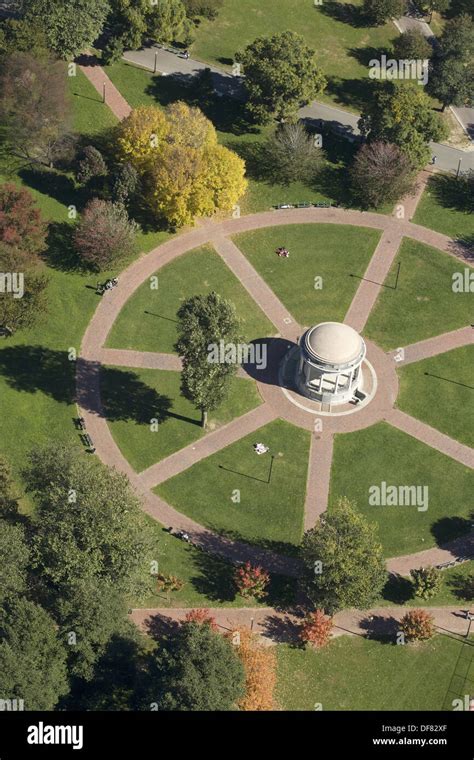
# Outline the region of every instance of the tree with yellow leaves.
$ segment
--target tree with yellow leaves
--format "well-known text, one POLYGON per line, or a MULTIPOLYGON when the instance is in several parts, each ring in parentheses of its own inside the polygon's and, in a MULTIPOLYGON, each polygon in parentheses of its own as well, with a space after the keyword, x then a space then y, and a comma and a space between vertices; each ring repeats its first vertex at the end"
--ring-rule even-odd
POLYGON ((141 107, 133 111, 118 127, 119 158, 133 165, 140 173, 143 181, 144 199, 154 216, 174 226, 180 226, 192 223, 196 217, 210 216, 220 210, 231 211, 246 188, 245 163, 238 155, 218 143, 215 128, 199 109, 178 101, 163 111, 155 106, 141 107))

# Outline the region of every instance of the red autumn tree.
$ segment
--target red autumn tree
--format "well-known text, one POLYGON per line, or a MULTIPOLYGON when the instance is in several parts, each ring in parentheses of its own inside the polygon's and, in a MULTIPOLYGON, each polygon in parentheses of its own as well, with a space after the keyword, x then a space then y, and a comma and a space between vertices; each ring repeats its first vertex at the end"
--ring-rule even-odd
POLYGON ((212 630, 217 632, 218 628, 215 618, 210 614, 208 609, 202 608, 191 609, 186 615, 185 618, 185 623, 192 623, 205 624, 209 625, 212 630))
POLYGON ((242 565, 237 567, 234 576, 234 580, 239 594, 246 598, 252 597, 256 599, 260 599, 264 597, 270 578, 269 574, 259 566, 253 566, 249 561, 242 565))
POLYGON ((0 185, 0 242, 20 249, 24 252, 33 256, 45 250, 46 244, 47 225, 43 219, 31 193, 27 190, 10 183, 0 185))
POLYGON ((421 641, 429 639, 435 634, 434 616, 424 609, 413 609, 406 613, 400 622, 401 631, 403 632, 407 641, 421 641))
POLYGON ((316 611, 309 613, 303 622, 300 627, 300 638, 303 643, 312 645, 315 647, 321 647, 326 645, 330 639, 333 626, 333 618, 325 615, 323 610, 317 609, 316 611))

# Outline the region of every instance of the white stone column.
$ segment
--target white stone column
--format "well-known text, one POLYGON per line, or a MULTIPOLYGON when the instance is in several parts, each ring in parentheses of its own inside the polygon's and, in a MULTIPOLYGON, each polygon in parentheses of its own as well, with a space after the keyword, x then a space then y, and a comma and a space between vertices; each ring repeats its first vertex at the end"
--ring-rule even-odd
POLYGON ((334 396, 337 393, 340 376, 340 374, 339 372, 336 376, 335 387, 334 392, 334 396))

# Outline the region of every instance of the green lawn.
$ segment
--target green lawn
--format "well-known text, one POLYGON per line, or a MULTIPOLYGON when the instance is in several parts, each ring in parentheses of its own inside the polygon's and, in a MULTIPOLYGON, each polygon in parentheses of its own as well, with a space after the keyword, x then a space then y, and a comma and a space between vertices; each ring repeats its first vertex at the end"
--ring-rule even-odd
MULTIPOLYGON (((201 415, 192 404, 180 395, 180 373, 148 369, 131 370, 123 367, 107 367, 102 371, 101 380, 102 398, 112 435, 124 455, 134 469, 138 472, 200 438, 204 432, 200 424, 201 415), (151 427, 151 419, 159 420, 158 429, 151 427)), ((210 414, 207 432, 217 428, 259 405, 261 401, 254 381, 233 377, 229 397, 226 402, 210 414)))
POLYGON ((363 0, 355 0, 351 3, 326 0, 316 8, 311 0, 242 0, 238 3, 233 0, 224 0, 224 4, 215 22, 202 21, 197 32, 196 40, 191 47, 191 56, 218 65, 230 65, 236 52, 243 49, 259 36, 267 36, 290 29, 302 35, 306 41, 316 52, 318 61, 328 80, 327 90, 322 99, 341 105, 352 110, 359 110, 367 95, 369 82, 367 65, 369 60, 385 49, 391 47, 391 41, 399 34, 391 22, 379 27, 367 27, 362 22, 359 11, 363 0))
POLYGON ((151 608, 162 607, 198 607, 225 606, 233 607, 272 606, 290 606, 294 601, 296 590, 296 579, 277 575, 271 576, 266 597, 260 601, 244 598, 237 594, 233 580, 234 566, 173 536, 160 524, 149 517, 145 517, 155 549, 154 556, 158 562, 158 573, 178 577, 184 584, 180 591, 164 592, 157 589, 144 598, 130 600, 130 606, 151 608))
POLYGON ((68 81, 73 110, 74 129, 82 135, 96 135, 106 131, 116 125, 118 121, 117 117, 113 114, 108 105, 103 103, 101 96, 80 69, 77 67, 75 76, 69 76, 68 81))
MULTIPOLYGON (((445 699, 463 642, 453 637, 438 635, 429 641, 418 645, 396 645, 358 637, 341 636, 319 651, 311 649, 304 650, 284 645, 278 646, 278 678, 277 697, 282 708, 288 710, 316 710, 319 703, 323 710, 390 710, 431 711, 446 709, 445 699)), ((470 678, 474 678, 474 658, 470 665, 470 678)), ((465 684, 461 683, 459 697, 464 697, 465 684)))
POLYGON ((455 177, 451 175, 438 174, 431 177, 427 187, 424 192, 416 210, 413 222, 419 224, 455 238, 472 237, 474 233, 474 216, 468 209, 463 210, 463 200, 459 195, 455 177))
POLYGON ((457 293, 452 290, 452 274, 464 271, 462 262, 436 249, 413 240, 404 240, 386 280, 386 285, 394 285, 398 263, 402 264, 397 288, 383 287, 365 328, 365 335, 386 350, 394 349, 468 325, 472 320, 472 293, 457 293))
POLYGON ((244 118, 241 104, 237 101, 217 97, 210 103, 203 102, 194 88, 186 86, 171 76, 164 77, 121 61, 107 67, 108 75, 127 101, 134 107, 141 105, 166 105, 177 100, 183 100, 202 109, 215 126, 221 143, 240 154, 246 162, 249 187, 240 202, 241 213, 246 214, 268 209, 282 203, 314 202, 333 202, 346 203, 350 201, 347 183, 347 165, 353 156, 354 148, 348 141, 328 133, 323 135, 323 145, 326 157, 322 164, 322 170, 312 184, 295 182, 287 186, 266 180, 261 176, 258 150, 263 140, 274 130, 274 125, 263 127, 248 124, 244 118))
POLYGON ((440 544, 469 531, 472 517, 472 495, 474 484, 474 475, 468 468, 385 423, 380 423, 369 428, 352 433, 336 435, 335 441, 330 494, 330 509, 341 495, 356 501, 358 510, 370 521, 379 525, 379 537, 387 557, 397 556, 419 551, 440 544), (420 512, 416 506, 375 506, 369 504, 369 487, 380 486, 382 482, 396 486, 428 486, 428 509, 420 512))
POLYGON ((388 606, 395 604, 401 604, 419 607, 433 607, 463 605, 469 606, 474 600, 473 582, 474 574, 474 560, 470 560, 459 565, 442 571, 442 585, 438 593, 433 597, 427 600, 413 596, 413 589, 410 579, 402 576, 391 577, 383 591, 383 598, 377 602, 377 605, 388 606))
POLYGON ((159 486, 155 491, 181 512, 212 529, 229 536, 282 551, 293 552, 302 535, 306 477, 310 440, 310 433, 281 420, 276 420, 197 464, 159 486), (254 442, 262 442, 269 446, 270 452, 262 456, 256 455, 253 449, 254 442), (271 459, 270 454, 275 456, 270 480, 271 459), (240 502, 232 501, 240 495, 240 502))
POLYGON ((303 224, 269 228, 235 235, 235 242, 285 305, 297 321, 304 325, 310 325, 322 321, 342 321, 360 283, 359 279, 350 275, 363 276, 380 237, 380 231, 343 225, 321 224, 303 224), (291 253, 288 260, 275 255, 275 248, 285 245, 291 253), (322 288, 316 289, 316 277, 322 277, 322 288))
POLYGON ((472 367, 474 366, 474 345, 459 348, 425 360, 399 368, 400 389, 397 401, 397 407, 467 445, 474 446, 474 414, 473 409, 474 391, 472 367))
POLYGON ((111 347, 172 353, 177 336, 176 327, 177 323, 176 314, 181 302, 192 295, 209 293, 213 290, 235 304, 238 316, 242 321, 241 329, 244 339, 249 341, 259 337, 275 335, 275 328, 266 317, 212 247, 204 246, 185 254, 158 271, 158 289, 152 289, 149 281, 145 282, 129 300, 118 317, 107 339, 107 345, 111 347))

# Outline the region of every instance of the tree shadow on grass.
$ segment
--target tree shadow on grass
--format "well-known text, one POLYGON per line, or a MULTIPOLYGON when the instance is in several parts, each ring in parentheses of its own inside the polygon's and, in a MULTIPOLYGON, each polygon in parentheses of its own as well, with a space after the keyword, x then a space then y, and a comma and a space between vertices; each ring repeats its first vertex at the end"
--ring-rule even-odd
POLYGON ((24 168, 18 173, 23 182, 29 187, 39 192, 56 200, 65 206, 75 205, 77 208, 79 204, 78 200, 79 195, 72 177, 66 175, 53 169, 46 169, 40 170, 28 168, 24 168))
POLYGON ((388 580, 383 589, 382 594, 383 599, 398 604, 404 604, 414 597, 412 581, 408 578, 396 573, 390 573, 388 580))
POLYGON ((462 180, 456 179, 455 175, 448 175, 440 174, 432 177, 429 182, 428 191, 433 194, 439 204, 445 208, 470 213, 474 211, 473 204, 473 200, 466 191, 462 180))
POLYGON ((470 518, 458 517, 459 516, 449 517, 444 517, 436 521, 431 527, 431 532, 435 539, 438 546, 442 546, 453 540, 469 534, 472 530, 471 526, 473 518, 472 514, 470 518))
POLYGON ((151 419, 156 419, 160 424, 172 418, 195 425, 200 427, 200 421, 172 412, 172 399, 158 392, 153 388, 142 382, 134 372, 104 366, 101 371, 101 394, 105 415, 109 421, 123 421, 132 420, 139 424, 150 424, 151 419))
POLYGON ((79 256, 74 248, 73 242, 74 226, 69 222, 54 222, 49 225, 47 241, 47 249, 43 256, 43 258, 52 269, 70 273, 75 272, 87 273, 91 271, 87 265, 79 256))
POLYGON ((299 546, 286 541, 263 538, 254 538, 243 535, 237 530, 231 529, 226 529, 219 525, 208 522, 207 527, 212 531, 232 541, 242 542, 251 546, 265 549, 277 554, 280 554, 295 558, 299 556, 299 546))
POLYGON ((370 99, 372 88, 372 83, 367 74, 367 78, 354 79, 329 76, 325 92, 328 95, 332 95, 336 103, 343 106, 351 107, 360 111, 364 110, 370 99))
POLYGON ((474 573, 468 576, 458 573, 450 577, 446 584, 446 585, 451 591, 455 597, 462 601, 470 602, 474 601, 474 573))
POLYGON ((39 391, 49 396, 60 403, 68 404, 72 403, 74 396, 74 362, 69 361, 67 351, 57 351, 39 346, 29 345, 18 345, 20 346, 5 347, 0 352, 0 373, 5 379, 8 385, 16 391, 35 394, 39 391))
POLYGON ((347 53, 361 65, 367 68, 367 77, 369 72, 369 65, 370 61, 375 60, 380 61, 383 54, 387 55, 387 57, 391 57, 391 51, 387 48, 376 48, 372 46, 364 46, 366 47, 350 48, 347 53))
POLYGON ((335 0, 325 0, 318 8, 323 14, 332 18, 342 23, 345 23, 355 28, 363 28, 370 27, 372 24, 364 12, 362 7, 353 5, 352 3, 342 3, 335 0))

